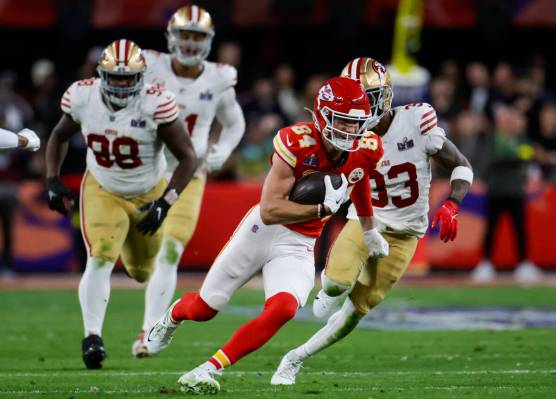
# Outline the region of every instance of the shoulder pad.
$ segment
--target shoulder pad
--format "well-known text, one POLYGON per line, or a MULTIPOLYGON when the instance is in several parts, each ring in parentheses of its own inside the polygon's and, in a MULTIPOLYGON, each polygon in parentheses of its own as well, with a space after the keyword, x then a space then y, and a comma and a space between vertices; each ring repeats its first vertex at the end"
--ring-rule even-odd
POLYGON ((373 132, 371 131, 366 131, 360 140, 359 147, 359 151, 363 151, 364 155, 371 160, 374 167, 380 160, 384 156, 384 151, 381 137, 373 132))
POLYGON ((406 110, 410 110, 413 114, 412 117, 415 123, 418 127, 422 135, 426 135, 432 129, 437 126, 437 117, 436 112, 430 104, 426 103, 417 103, 415 104, 409 104, 402 107, 406 110))
POLYGON ((75 119, 76 112, 78 112, 81 107, 88 104, 90 95, 94 90, 98 90, 98 86, 94 84, 98 81, 95 77, 74 82, 64 93, 61 99, 60 105, 63 112, 70 115, 75 119))
POLYGON ((219 82, 219 87, 220 85, 222 91, 235 86, 237 82, 237 72, 236 68, 230 65, 226 64, 218 63, 214 63, 214 70, 219 82))
POLYGON ((158 124, 162 124, 171 122, 178 118, 179 112, 174 93, 170 91, 162 89, 155 85, 146 84, 141 93, 142 99, 142 109, 145 114, 153 119, 158 124))

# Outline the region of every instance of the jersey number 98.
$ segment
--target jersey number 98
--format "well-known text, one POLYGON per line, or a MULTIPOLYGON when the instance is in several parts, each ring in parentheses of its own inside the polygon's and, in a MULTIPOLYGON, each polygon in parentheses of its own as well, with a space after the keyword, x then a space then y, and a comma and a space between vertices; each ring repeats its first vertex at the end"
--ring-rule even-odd
POLYGON ((91 149, 95 156, 98 165, 107 168, 111 168, 115 163, 122 169, 132 169, 140 166, 142 162, 139 156, 139 147, 136 141, 129 137, 118 137, 111 144, 107 137, 97 134, 89 134, 87 137, 87 146, 91 149))

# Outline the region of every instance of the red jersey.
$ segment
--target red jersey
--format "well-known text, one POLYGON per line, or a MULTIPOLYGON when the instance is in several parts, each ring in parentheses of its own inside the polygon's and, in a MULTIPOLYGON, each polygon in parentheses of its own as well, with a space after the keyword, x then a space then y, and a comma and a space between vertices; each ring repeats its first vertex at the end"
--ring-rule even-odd
MULTIPOLYGON (((273 142, 274 146, 274 152, 293 169, 296 181, 306 174, 316 171, 328 172, 336 174, 344 174, 348 181, 348 192, 359 216, 373 216, 370 181, 369 177, 378 164, 384 153, 380 137, 372 132, 368 132, 360 139, 359 150, 354 152, 345 152, 341 159, 336 162, 330 161, 323 142, 323 138, 312 122, 303 122, 281 129, 275 137, 273 142)), ((329 217, 321 219, 316 219, 285 225, 289 229, 302 234, 313 237, 319 237, 325 224, 329 217)))

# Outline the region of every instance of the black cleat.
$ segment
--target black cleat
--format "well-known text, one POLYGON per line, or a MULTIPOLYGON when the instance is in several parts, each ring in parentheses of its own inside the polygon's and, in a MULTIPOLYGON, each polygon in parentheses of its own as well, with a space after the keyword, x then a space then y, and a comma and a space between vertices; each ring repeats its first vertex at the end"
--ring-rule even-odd
POLYGON ((82 340, 82 346, 83 360, 85 364, 88 369, 98 369, 102 367, 102 363, 106 356, 103 341, 101 337, 97 335, 90 335, 82 340))

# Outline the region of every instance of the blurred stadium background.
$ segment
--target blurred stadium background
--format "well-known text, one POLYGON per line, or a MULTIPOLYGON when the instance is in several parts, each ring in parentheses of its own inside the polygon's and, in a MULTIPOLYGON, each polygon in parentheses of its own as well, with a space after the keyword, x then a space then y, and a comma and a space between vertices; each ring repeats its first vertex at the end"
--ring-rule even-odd
MULTIPOLYGON (((354 333, 334 348, 306 363, 295 388, 270 388, 267 381, 283 353, 308 338, 319 327, 306 309, 258 353, 239 363, 228 374, 224 394, 240 397, 299 397, 305 395, 387 398, 448 397, 484 398, 555 397, 554 370, 555 283, 556 255, 552 230, 556 223, 556 83, 555 76, 556 2, 552 0, 210 0, 195 2, 212 13, 217 31, 209 60, 233 64, 239 71, 238 95, 247 121, 246 135, 223 170, 209 179, 197 232, 182 258, 182 273, 180 288, 195 287, 247 209, 257 201, 277 128, 310 117, 302 108, 311 105, 314 92, 326 77, 338 74, 351 58, 371 55, 393 68, 396 102, 428 101, 436 108, 440 125, 474 165, 476 181, 462 206, 458 239, 445 245, 432 230, 421 241, 408 275, 426 276, 405 279, 354 333), (483 239, 488 226, 485 196, 507 186, 492 178, 491 171, 504 169, 489 149, 500 134, 517 142, 518 194, 526 197, 527 257, 547 273, 540 283, 525 287, 516 285, 507 272, 493 285, 477 287, 467 282, 468 273, 483 257, 483 239)), ((80 359, 81 319, 75 290, 85 259, 77 212, 65 218, 49 210, 44 196, 44 146, 38 153, 0 152, 0 246, 2 270, 0 281, 0 313, 4 340, 0 366, 0 397, 163 397, 179 395, 173 387, 180 370, 196 364, 261 307, 262 295, 258 281, 241 290, 221 316, 206 325, 191 324, 179 331, 172 350, 157 358, 133 362, 128 351, 142 316, 143 292, 121 288, 141 288, 120 272, 113 280, 114 290, 108 310, 104 336, 110 356, 103 371, 85 371, 80 359)), ((73 80, 93 76, 101 49, 116 38, 127 37, 146 49, 166 51, 165 26, 175 9, 193 2, 183 0, 0 0, 0 126, 15 131, 25 126, 36 130, 45 143, 60 114, 60 95, 73 80)), ((494 231, 492 259, 498 270, 510 270, 520 260, 509 214, 504 217, 494 231)), ((85 164, 85 144, 76 135, 63 168, 64 182, 77 193, 85 164)), ((433 213, 449 191, 446 172, 435 170, 430 202, 433 213)), ((330 223, 316 250, 317 267, 322 267, 328 245, 344 222, 339 216, 330 223)))
MULTIPOLYGON (((529 259, 544 269, 556 267, 556 252, 552 246, 551 227, 556 224, 556 84, 554 76, 555 54, 552 47, 556 34, 556 4, 549 0, 400 1, 396 0, 237 0, 231 1, 209 0, 197 2, 213 14, 217 33, 209 59, 232 64, 239 69, 238 93, 247 121, 246 135, 223 171, 210 177, 198 229, 182 261, 184 270, 205 270, 251 204, 256 202, 272 148, 272 137, 279 127, 310 117, 302 108, 312 104, 313 93, 324 78, 338 74, 347 61, 358 56, 371 56, 390 64, 394 74, 395 102, 428 101, 437 109, 440 124, 472 163, 478 180, 462 207, 459 237, 454 243, 442 244, 433 230, 422 240, 411 271, 422 274, 430 270, 467 270, 483 258, 483 239, 486 228, 485 193, 489 188, 485 179, 494 161, 486 144, 502 130, 520 140, 521 169, 527 172, 527 206, 525 232, 529 259), (495 119, 494 111, 501 105, 512 105, 512 112, 495 119)), ((147 49, 166 50, 165 29, 168 18, 179 7, 192 2, 172 0, 3 0, 0 5, 0 25, 2 57, 0 61, 0 126, 16 131, 25 126, 35 129, 45 142, 60 115, 59 101, 62 92, 74 80, 95 75, 96 60, 102 48, 117 37, 128 37, 147 49)), ((47 209, 43 194, 44 148, 38 153, 8 152, 0 154, 0 193, 3 225, 1 245, 4 273, 80 271, 85 263, 77 216, 65 219, 47 209)), ((508 214, 495 229, 493 259, 498 268, 511 268, 518 262, 517 245, 508 214)), ((85 164, 85 145, 80 135, 73 140, 63 171, 65 182, 77 192, 85 164)), ((448 188, 443 171, 438 170, 431 194, 431 210, 439 206, 448 188)), ((343 222, 339 218, 328 228, 317 253, 317 264, 320 268, 329 243, 343 222)))

